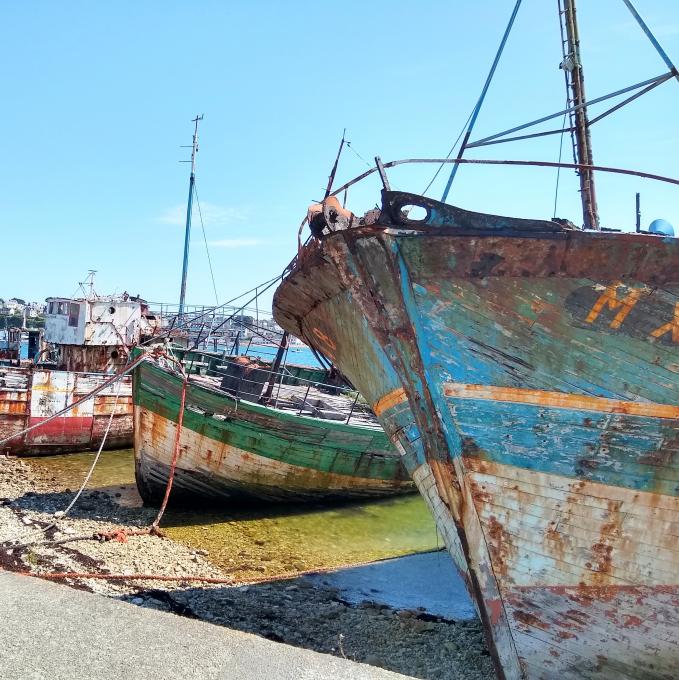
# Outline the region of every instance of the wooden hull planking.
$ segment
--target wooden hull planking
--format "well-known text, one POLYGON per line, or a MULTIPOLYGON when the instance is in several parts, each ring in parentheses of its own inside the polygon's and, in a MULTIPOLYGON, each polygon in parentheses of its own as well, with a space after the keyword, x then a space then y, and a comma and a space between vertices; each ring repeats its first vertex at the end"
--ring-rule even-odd
POLYGON ((436 228, 399 234, 388 225, 339 231, 308 247, 275 295, 274 310, 278 323, 331 357, 370 402, 394 444, 415 462, 414 477, 479 608, 500 678, 672 678, 679 663, 679 412, 676 401, 679 384, 678 241, 643 235, 585 233, 513 221, 511 234, 436 228))
MULTIPOLYGON (((334 500, 386 496, 414 490, 414 486, 383 431, 305 417, 243 401, 236 402, 223 392, 189 383, 180 442, 180 448, 172 494, 191 493, 202 497, 227 501, 246 498, 278 502, 334 500)), ((149 361, 144 361, 134 372, 135 452, 137 483, 143 498, 156 502, 164 492, 173 455, 180 400, 181 378, 149 361)))

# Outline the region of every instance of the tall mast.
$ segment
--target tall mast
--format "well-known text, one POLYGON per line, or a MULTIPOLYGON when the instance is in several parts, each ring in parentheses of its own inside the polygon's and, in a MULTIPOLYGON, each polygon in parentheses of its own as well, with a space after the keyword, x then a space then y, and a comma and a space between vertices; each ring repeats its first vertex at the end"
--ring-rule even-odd
POLYGON ((192 144, 191 165, 188 200, 186 218, 183 264, 180 295, 178 315, 181 320, 184 313, 186 286, 189 250, 193 197, 195 182, 195 167, 196 157, 198 150, 198 122, 204 118, 201 114, 192 120, 195 124, 192 144))
MULTIPOLYGON (((575 0, 564 0, 564 9, 560 17, 565 26, 567 46, 567 52, 562 67, 566 73, 572 96, 572 103, 575 109, 571 114, 575 137, 576 163, 586 165, 592 165, 593 161, 591 145, 591 138, 586 105, 583 70, 580 55, 580 46, 575 5, 575 0)), ((583 222, 586 229, 600 229, 597 205, 593 171, 582 167, 578 172, 580 180, 581 194, 583 210, 583 222)))

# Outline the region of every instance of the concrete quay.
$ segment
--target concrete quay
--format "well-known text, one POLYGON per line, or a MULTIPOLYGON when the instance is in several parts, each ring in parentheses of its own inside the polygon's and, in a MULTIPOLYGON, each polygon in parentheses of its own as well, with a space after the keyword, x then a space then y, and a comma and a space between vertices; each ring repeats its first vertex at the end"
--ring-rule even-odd
POLYGON ((175 615, 139 607, 36 578, 0 571, 0 679, 5 680, 57 680, 79 678, 116 680, 163 680, 173 678, 191 678, 197 680, 305 680, 331 678, 335 680, 396 680, 405 676, 367 665, 271 641, 249 634, 175 615))

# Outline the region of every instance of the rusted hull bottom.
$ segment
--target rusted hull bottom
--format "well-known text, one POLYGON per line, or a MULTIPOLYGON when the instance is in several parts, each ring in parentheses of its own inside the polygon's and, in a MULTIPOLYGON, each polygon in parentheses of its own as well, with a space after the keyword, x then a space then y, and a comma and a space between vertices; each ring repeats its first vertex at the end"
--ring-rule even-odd
MULTIPOLYGON (((490 561, 473 564, 477 574, 494 574, 500 597, 484 602, 484 613, 493 627, 501 617, 506 618, 523 674, 530 678, 648 678, 667 680, 677 677, 679 665, 679 582, 675 557, 679 541, 679 502, 676 498, 591 483, 464 457, 464 485, 470 489, 490 561)), ((453 515, 441 500, 431 468, 427 462, 414 471, 413 478, 430 507, 437 526, 462 576, 472 590, 453 515)))
MULTIPOLYGON (((292 465, 217 441, 184 427, 180 437, 180 450, 172 490, 173 495, 194 495, 202 498, 230 502, 246 499, 257 499, 272 502, 296 502, 330 500, 344 500, 386 496, 412 491, 408 485, 395 486, 392 481, 361 478, 292 465)), ((176 423, 142 407, 135 407, 135 455, 137 483, 142 497, 152 502, 161 499, 165 491, 176 437, 176 423)))
POLYGON ((116 401, 117 385, 112 386, 67 412, 64 416, 50 420, 51 416, 85 396, 111 376, 100 374, 88 374, 40 369, 14 369, 11 376, 19 389, 0 390, 0 440, 15 436, 2 446, 1 452, 20 456, 43 455, 89 450, 99 447, 108 427, 111 413, 115 410, 105 442, 105 449, 130 448, 133 443, 133 414, 130 378, 123 379, 116 401), (41 426, 25 434, 21 434, 25 429, 37 425, 41 426))

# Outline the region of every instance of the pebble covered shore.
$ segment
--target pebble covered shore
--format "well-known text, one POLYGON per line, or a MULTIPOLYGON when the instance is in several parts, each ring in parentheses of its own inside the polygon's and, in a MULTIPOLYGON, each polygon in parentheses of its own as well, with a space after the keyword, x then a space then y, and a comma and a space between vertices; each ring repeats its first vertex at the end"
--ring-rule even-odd
MULTIPOLYGON (((129 537, 126 542, 92 539, 93 534, 146 528, 156 515, 156 508, 126 507, 112 491, 86 491, 67 517, 53 517, 70 503, 74 490, 58 489, 52 477, 38 473, 21 460, 0 456, 0 568, 33 573, 63 572, 124 574, 156 574, 178 578, 172 581, 126 579, 122 581, 78 578, 67 579, 66 584, 147 607, 160 609, 245 631, 286 643, 363 662, 420 678, 448 680, 486 680, 494 677, 479 621, 447 621, 416 610, 397 610, 369 601, 355 606, 343 601, 339 590, 302 576, 252 583, 254 573, 262 574, 255 564, 246 570, 220 568, 210 562, 209 550, 197 550, 173 540, 146 535, 129 537), (181 579, 196 576, 226 579, 228 584, 211 585, 181 579)), ((235 565, 242 546, 234 546, 235 565)))

